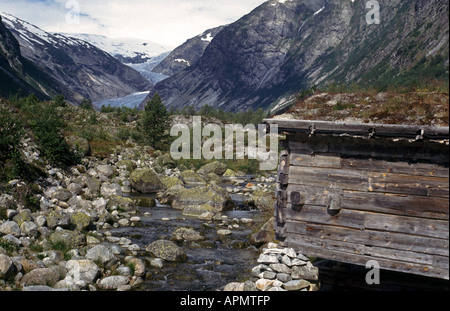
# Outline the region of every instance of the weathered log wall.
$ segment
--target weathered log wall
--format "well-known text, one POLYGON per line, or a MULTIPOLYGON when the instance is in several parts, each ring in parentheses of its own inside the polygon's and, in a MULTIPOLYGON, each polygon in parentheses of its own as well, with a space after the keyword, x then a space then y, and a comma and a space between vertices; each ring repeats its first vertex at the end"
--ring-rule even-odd
MULTIPOLYGON (((312 256, 350 263, 364 265, 370 260, 377 260, 383 269, 398 271, 447 279, 449 278, 449 149, 448 144, 418 137, 414 140, 367 136, 335 135, 324 133, 314 133, 313 129, 310 133, 299 131, 287 132, 280 158, 277 185, 277 202, 275 208, 275 221, 276 237, 301 252, 312 256)), ((288 123, 283 125, 285 130, 289 130, 288 123)))

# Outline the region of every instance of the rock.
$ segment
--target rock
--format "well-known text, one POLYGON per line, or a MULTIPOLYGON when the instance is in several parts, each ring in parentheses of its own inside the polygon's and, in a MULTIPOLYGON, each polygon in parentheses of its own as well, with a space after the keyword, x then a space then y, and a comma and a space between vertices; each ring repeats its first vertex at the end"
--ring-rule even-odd
POLYGON ((14 273, 15 267, 11 258, 3 254, 0 254, 0 279, 5 279, 13 277, 14 273))
POLYGON ((22 244, 21 240, 20 240, 12 235, 13 234, 8 234, 4 236, 1 239, 13 244, 17 246, 23 245, 22 244))
POLYGON ((149 169, 139 169, 134 171, 130 176, 130 182, 133 189, 139 192, 144 193, 152 193, 160 191, 166 190, 165 186, 153 170, 149 169))
POLYGON ((47 227, 53 230, 58 226, 62 228, 68 229, 70 226, 70 217, 67 213, 60 211, 53 211, 48 214, 47 219, 47 227))
POLYGON ((85 258, 91 260, 100 264, 106 267, 111 266, 117 263, 117 259, 114 254, 114 253, 111 248, 104 245, 96 245, 87 251, 85 258))
POLYGON ((14 236, 19 237, 21 233, 20 227, 19 226, 16 222, 12 221, 7 221, 0 225, 0 233, 4 235, 11 234, 14 236))
POLYGON ((127 212, 134 211, 136 210, 136 205, 134 200, 133 199, 119 196, 111 196, 107 204, 107 208, 110 210, 117 209, 123 210, 127 212))
POLYGON ((85 286, 88 284, 94 283, 101 275, 101 272, 98 266, 91 260, 69 260, 66 264, 66 268, 68 271, 65 280, 67 283, 71 282, 81 286, 83 281, 85 286))
POLYGON ((270 264, 269 267, 275 271, 279 273, 283 273, 290 274, 291 272, 291 270, 287 265, 278 263, 273 263, 275 264, 270 264))
POLYGON ((209 212, 216 213, 232 209, 234 204, 227 192, 220 187, 214 184, 210 184, 210 185, 181 190, 174 199, 173 204, 173 208, 178 209, 184 209, 188 207, 194 207, 201 206, 207 204, 211 206, 214 210, 209 212))
POLYGON ((67 189, 76 195, 81 195, 82 193, 82 186, 80 184, 76 183, 72 183, 68 185, 67 189))
POLYGON ((217 162, 219 161, 214 161, 214 162, 207 164, 201 167, 197 172, 198 173, 204 175, 206 175, 210 173, 213 173, 217 175, 222 175, 227 171, 227 167, 225 163, 217 162))
POLYGON ((31 271, 25 274, 21 280, 20 283, 26 286, 35 285, 43 285, 52 286, 59 281, 61 276, 59 271, 54 268, 39 268, 31 271))
POLYGON ((181 180, 185 183, 187 184, 204 185, 206 184, 206 181, 198 174, 195 171, 191 170, 184 170, 180 175, 181 180))
POLYGON ((267 264, 278 264, 279 262, 276 256, 274 255, 269 255, 261 254, 258 259, 257 261, 258 263, 267 264))
POLYGON ((101 280, 98 285, 100 289, 105 290, 112 290, 117 289, 122 286, 127 285, 129 282, 129 278, 125 276, 115 275, 113 276, 109 276, 101 280))
POLYGON ((24 210, 18 214, 14 216, 12 220, 16 222, 19 226, 21 226, 23 222, 28 221, 32 221, 33 219, 31 215, 31 211, 29 210, 24 210))
POLYGON ((259 231, 251 235, 250 239, 250 243, 255 246, 259 247, 269 242, 273 241, 275 237, 274 235, 274 231, 273 227, 274 217, 272 217, 263 225, 259 231))
POLYGON ((258 210, 265 212, 273 210, 276 201, 275 197, 274 192, 266 192, 262 190, 256 190, 251 194, 251 198, 252 198, 254 203, 258 210))
POLYGON ((91 177, 88 177, 85 182, 87 187, 89 190, 90 194, 96 195, 99 193, 100 189, 101 183, 95 179, 91 177))
POLYGON ((189 228, 177 228, 173 234, 173 239, 176 241, 189 241, 187 242, 196 241, 201 241, 205 239, 202 235, 193 229, 189 228))
POLYGON ((118 162, 117 161, 116 166, 117 168, 124 169, 131 173, 136 167, 136 165, 133 161, 129 160, 122 160, 118 162))
POLYGON ((230 169, 227 169, 223 175, 223 177, 236 177, 236 172, 230 169))
POLYGON ((73 231, 62 229, 57 231, 50 235, 50 241, 53 243, 62 243, 72 248, 76 248, 81 246, 85 244, 86 238, 84 234, 73 231))
POLYGON ((149 263, 150 265, 151 266, 155 268, 159 268, 159 269, 163 267, 163 263, 164 264, 162 259, 158 258, 153 258, 155 259, 151 259, 149 263))
POLYGON ((97 170, 98 173, 107 177, 108 178, 109 178, 114 174, 114 170, 112 166, 110 165, 99 165, 96 170, 97 170))
POLYGON ((23 258, 25 259, 20 260, 20 265, 22 266, 22 270, 26 273, 38 268, 43 268, 42 264, 37 263, 39 262, 23 258))
POLYGON ((304 279, 310 281, 317 281, 318 279, 319 274, 319 270, 318 268, 313 266, 311 262, 308 261, 306 265, 300 266, 293 266, 292 269, 292 274, 291 274, 293 279, 304 279))
POLYGON ((67 202, 73 196, 71 192, 69 190, 65 189, 59 189, 54 192, 52 196, 53 198, 58 200, 59 201, 67 202))
POLYGON ((85 213, 81 212, 75 212, 70 215, 70 223, 79 231, 84 231, 88 229, 91 223, 91 219, 90 216, 85 213))
POLYGON ((223 291, 244 291, 244 283, 232 282, 230 283, 229 283, 224 287, 223 291))
POLYGON ((220 235, 224 236, 229 235, 233 234, 232 233, 232 231, 228 229, 219 229, 218 231, 217 229, 217 234, 220 235))
POLYGON ((172 242, 167 240, 157 240, 147 246, 146 251, 152 254, 156 257, 160 258, 167 261, 176 262, 183 262, 187 260, 187 255, 182 249, 172 242))
POLYGON ((286 273, 278 273, 276 277, 278 280, 284 283, 291 281, 292 279, 291 275, 286 273))
POLYGON ((118 222, 119 225, 123 227, 129 226, 130 223, 129 220, 124 218, 125 219, 120 219, 118 222))
POLYGON ((7 209, 8 210, 16 210, 17 206, 15 201, 13 197, 10 195, 6 194, 2 194, 1 196, 0 194, 0 219, 2 219, 6 218, 7 209))
POLYGON ((148 197, 143 197, 141 198, 134 198, 135 205, 141 207, 155 207, 156 205, 156 201, 154 198, 148 197))
POLYGON ((143 277, 145 274, 145 262, 138 258, 132 258, 128 263, 132 265, 134 269, 134 276, 139 277, 143 277))
POLYGON ((297 291, 302 289, 309 288, 310 284, 311 283, 305 280, 293 280, 283 284, 282 286, 285 290, 292 291, 297 291))
POLYGON ((36 224, 34 222, 30 221, 26 221, 25 223, 24 221, 20 227, 22 234, 32 237, 37 237, 38 235, 38 228, 36 224))
POLYGON ((175 186, 179 185, 183 186, 184 185, 183 181, 176 177, 165 177, 161 178, 162 183, 164 184, 167 189, 169 189, 175 186))
POLYGON ((255 284, 257 289, 263 291, 267 290, 272 287, 278 287, 282 285, 282 283, 281 282, 277 280, 259 279, 255 284))
POLYGON ((122 191, 121 186, 115 183, 109 184, 111 183, 103 183, 101 186, 100 190, 100 194, 107 198, 113 196, 121 196, 123 195, 122 191))
POLYGON ((252 268, 252 275, 256 277, 259 277, 261 273, 265 272, 264 271, 269 269, 269 266, 262 264, 260 264, 252 268))

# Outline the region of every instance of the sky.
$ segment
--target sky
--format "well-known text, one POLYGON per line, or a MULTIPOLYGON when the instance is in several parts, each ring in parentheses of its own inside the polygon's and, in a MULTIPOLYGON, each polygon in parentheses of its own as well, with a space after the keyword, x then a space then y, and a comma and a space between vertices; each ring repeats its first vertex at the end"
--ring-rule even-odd
POLYGON ((11 14, 35 25, 48 32, 69 33, 83 33, 98 34, 113 37, 135 38, 153 42, 172 47, 178 46, 190 38, 202 33, 207 29, 232 23, 267 0, 114 0, 110 1, 102 0, 0 0, 0 11, 11 14))

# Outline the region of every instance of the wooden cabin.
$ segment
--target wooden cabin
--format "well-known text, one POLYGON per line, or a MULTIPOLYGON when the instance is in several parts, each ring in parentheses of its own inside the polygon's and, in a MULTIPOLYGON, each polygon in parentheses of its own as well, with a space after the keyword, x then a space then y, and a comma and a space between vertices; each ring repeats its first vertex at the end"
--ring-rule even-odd
POLYGON ((277 183, 277 202, 275 208, 275 224, 276 238, 304 254, 321 258, 365 266, 369 260, 376 260, 383 269, 445 279, 449 279, 449 127, 345 123, 318 121, 267 119, 266 124, 277 124, 279 133, 285 135, 280 156, 277 183))

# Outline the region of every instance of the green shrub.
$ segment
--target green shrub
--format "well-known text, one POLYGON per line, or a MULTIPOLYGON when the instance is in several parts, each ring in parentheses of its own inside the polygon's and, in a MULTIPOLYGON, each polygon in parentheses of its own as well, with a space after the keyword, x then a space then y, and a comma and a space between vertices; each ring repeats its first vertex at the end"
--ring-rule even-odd
POLYGON ((0 105, 0 180, 8 180, 16 178, 20 175, 24 165, 20 150, 21 146, 21 138, 24 134, 23 129, 22 122, 18 115, 12 112, 7 108, 0 105))

